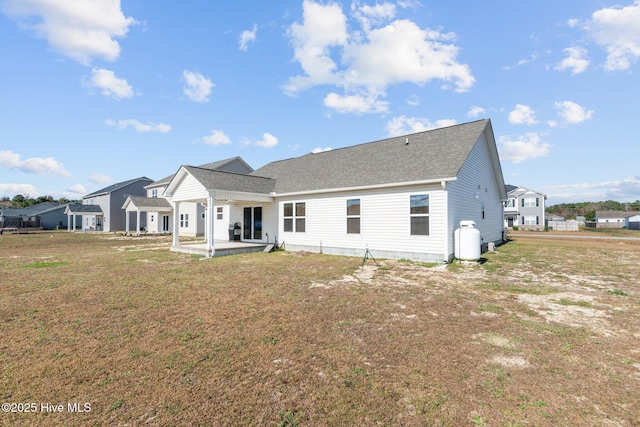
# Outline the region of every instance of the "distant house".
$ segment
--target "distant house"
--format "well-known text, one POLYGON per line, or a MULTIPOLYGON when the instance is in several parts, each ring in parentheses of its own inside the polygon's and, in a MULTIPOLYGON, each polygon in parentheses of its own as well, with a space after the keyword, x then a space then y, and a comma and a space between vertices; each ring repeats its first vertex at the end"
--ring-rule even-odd
POLYGON ((631 215, 629 212, 615 211, 596 211, 595 217, 596 227, 599 228, 623 228, 625 225, 625 218, 631 215))
POLYGON ((56 206, 55 204, 46 209, 39 212, 37 215, 41 227, 45 230, 63 229, 68 227, 67 221, 69 217, 65 214, 66 204, 59 204, 56 206))
MULTIPOLYGON (((145 186, 146 196, 128 197, 122 207, 127 213, 127 218, 135 213, 136 219, 142 212, 146 213, 147 232, 154 233, 162 233, 173 232, 173 222, 171 218, 173 212, 173 206, 171 202, 171 197, 165 196, 165 190, 176 174, 174 174, 145 186)), ((185 236, 205 236, 205 210, 201 203, 182 203, 178 214, 179 220, 179 234, 185 236)), ((241 158, 237 156, 231 158, 201 165, 197 167, 206 170, 214 170, 245 175, 250 173, 254 170, 241 158)), ((229 217, 229 207, 221 205, 216 208, 216 229, 218 233, 215 238, 219 240, 226 239, 229 217)), ((139 233, 139 229, 130 224, 125 224, 127 232, 135 230, 139 233)))
POLYGON ((546 195, 536 191, 523 187, 519 187, 511 185, 506 185, 507 197, 507 201, 504 208, 504 226, 508 228, 512 228, 516 225, 519 229, 526 230, 543 230, 545 225, 545 205, 546 195))
POLYGON ((64 214, 65 205, 54 202, 45 202, 22 208, 0 208, 0 227, 29 228, 56 229, 54 228, 66 227, 66 217, 64 214))
MULTIPOLYGON (((93 206, 100 207, 89 211, 83 211, 82 208, 73 207, 68 210, 68 215, 82 215, 80 228, 87 230, 118 231, 124 231, 127 223, 126 212, 122 212, 122 204, 127 196, 146 196, 145 186, 154 182, 146 177, 140 177, 114 184, 84 196, 82 200, 82 205, 93 206)), ((134 223, 133 227, 145 227, 146 215, 140 219, 141 224, 134 223)))
POLYGON ((181 250, 180 237, 182 230, 193 226, 184 206, 203 206, 204 231, 208 257, 215 255, 216 241, 228 239, 230 227, 239 224, 241 241, 250 242, 286 242, 286 249, 361 256, 368 250, 375 256, 446 262, 454 257, 454 232, 462 220, 474 220, 483 244, 503 242, 503 205, 507 196, 492 127, 489 119, 463 124, 272 162, 250 173, 184 165, 180 167, 168 184, 163 194, 172 204, 172 250, 181 250))
POLYGON ((637 214, 632 214, 626 217, 625 220, 625 228, 635 230, 640 230, 640 213, 635 213, 637 214))

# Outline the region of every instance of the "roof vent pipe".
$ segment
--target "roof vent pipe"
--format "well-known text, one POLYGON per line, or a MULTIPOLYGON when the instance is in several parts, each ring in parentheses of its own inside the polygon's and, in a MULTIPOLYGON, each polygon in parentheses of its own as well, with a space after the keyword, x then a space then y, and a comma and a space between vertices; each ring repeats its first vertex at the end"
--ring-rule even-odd
POLYGON ((408 145, 409 143, 408 137, 406 137, 405 141, 405 145, 408 145))

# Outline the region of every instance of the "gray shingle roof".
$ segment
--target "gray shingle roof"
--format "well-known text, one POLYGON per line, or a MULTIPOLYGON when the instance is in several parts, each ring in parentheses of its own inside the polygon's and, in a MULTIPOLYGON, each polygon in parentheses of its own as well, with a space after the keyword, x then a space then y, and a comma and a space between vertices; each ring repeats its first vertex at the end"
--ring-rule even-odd
POLYGON ((117 189, 125 187, 135 182, 142 180, 148 181, 150 184, 154 181, 149 178, 145 177, 140 177, 136 178, 130 180, 119 182, 103 188, 87 195, 83 197, 85 198, 92 197, 103 194, 107 194, 117 189))
POLYGON ((129 198, 134 205, 138 207, 159 208, 171 209, 172 207, 170 203, 166 199, 162 198, 154 198, 142 196, 129 196, 129 198))
POLYGON ((182 166, 206 188, 218 190, 240 192, 264 194, 268 194, 275 190, 275 181, 271 178, 213 170, 191 166, 182 166))
POLYGON ((72 214, 93 213, 104 213, 99 205, 87 205, 76 203, 72 203, 67 206, 69 210, 72 214))
POLYGON ((616 219, 625 218, 631 216, 635 214, 634 212, 610 211, 597 211, 596 213, 596 217, 600 219, 616 219))
POLYGON ((269 177, 277 180, 275 191, 280 194, 286 193, 410 182, 433 180, 456 177, 459 171, 479 137, 490 122, 488 119, 473 122, 362 144, 270 163, 254 171, 251 175, 269 177))

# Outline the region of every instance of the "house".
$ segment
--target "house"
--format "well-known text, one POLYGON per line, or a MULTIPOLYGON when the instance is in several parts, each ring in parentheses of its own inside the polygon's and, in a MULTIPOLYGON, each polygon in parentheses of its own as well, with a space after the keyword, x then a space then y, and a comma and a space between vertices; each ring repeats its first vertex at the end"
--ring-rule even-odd
POLYGON ((519 187, 507 184, 506 189, 508 198, 505 204, 504 211, 504 227, 511 228, 515 226, 522 230, 531 230, 540 231, 544 229, 545 223, 545 205, 546 195, 536 191, 523 187, 519 187))
POLYGON ((635 230, 640 230, 640 213, 636 213, 626 217, 625 220, 625 228, 635 230))
MULTIPOLYGON (((127 213, 127 219, 131 213, 136 213, 136 219, 144 211, 147 216, 147 232, 154 233, 167 233, 173 230, 173 223, 170 219, 173 212, 171 198, 165 195, 165 190, 175 175, 174 174, 145 186, 146 196, 132 196, 127 199, 122 207, 127 213)), ((179 223, 179 234, 185 236, 204 236, 205 230, 205 213, 202 203, 183 203, 178 214, 181 219, 179 223)), ((215 170, 240 174, 249 174, 254 170, 241 158, 239 156, 197 166, 206 170, 215 170)), ((216 221, 224 221, 229 218, 228 207, 218 205, 216 215, 216 221)), ((126 223, 125 227, 126 233, 130 232, 130 224, 126 223)), ((136 235, 141 231, 136 228, 136 235)), ((226 232, 227 224, 224 224, 226 232)))
MULTIPOLYGON (((120 231, 125 230, 129 213, 121 211, 122 204, 126 197, 131 196, 146 196, 145 186, 154 182, 145 176, 113 184, 83 197, 81 205, 96 206, 100 209, 90 209, 73 206, 66 210, 67 215, 71 216, 82 215, 80 228, 87 230, 120 231)), ((137 228, 145 226, 146 217, 142 217, 133 226, 137 228)), ((73 230, 79 225, 73 221, 73 230)), ((72 227, 72 221, 69 221, 69 227, 72 227)))
POLYGON ((615 211, 596 211, 595 218, 595 222, 596 228, 623 228, 625 225, 625 218, 631 215, 629 212, 615 211))
POLYGON ((425 261, 450 262, 454 255, 454 232, 461 220, 473 220, 481 234, 482 244, 500 243, 504 240, 503 207, 507 195, 490 119, 468 123, 272 162, 248 174, 183 165, 171 179, 163 194, 173 204, 172 233, 172 250, 181 251, 180 230, 187 227, 183 205, 196 203, 204 208, 206 256, 215 256, 216 242, 228 239, 230 226, 237 223, 240 228, 242 242, 285 242, 285 249, 362 256, 369 250, 377 258, 406 258, 425 261))
POLYGON ((63 229, 68 227, 67 221, 69 217, 65 214, 66 204, 50 204, 51 206, 37 213, 36 217, 38 218, 41 227, 45 230, 63 229))
POLYGON ((0 208, 0 228, 8 227, 19 228, 32 228, 53 229, 61 227, 66 227, 66 217, 64 214, 65 205, 55 202, 44 202, 22 208, 0 208))

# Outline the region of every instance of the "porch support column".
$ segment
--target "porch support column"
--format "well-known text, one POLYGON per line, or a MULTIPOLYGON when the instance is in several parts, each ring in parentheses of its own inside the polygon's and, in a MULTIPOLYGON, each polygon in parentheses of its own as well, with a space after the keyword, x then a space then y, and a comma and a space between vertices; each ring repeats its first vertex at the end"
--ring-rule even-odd
POLYGON ((209 252, 211 257, 213 257, 215 253, 214 236, 214 200, 215 194, 209 194, 207 202, 207 216, 206 214, 207 222, 207 240, 209 252))
POLYGON ((68 226, 68 230, 70 233, 71 229, 71 216, 68 212, 67 216, 68 226))
POLYGON ((136 210, 136 233, 139 237, 140 233, 140 210, 138 207, 136 210))
POLYGON ((76 215, 74 212, 73 217, 73 229, 72 229, 75 233, 76 227, 76 215))
POLYGON ((125 235, 129 235, 130 225, 130 217, 129 212, 125 210, 125 224, 126 222, 125 231, 126 231, 125 235))
POLYGON ((173 241, 172 245, 175 247, 179 246, 179 208, 180 202, 173 202, 173 231, 172 229, 173 237, 173 241))

